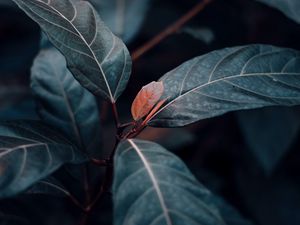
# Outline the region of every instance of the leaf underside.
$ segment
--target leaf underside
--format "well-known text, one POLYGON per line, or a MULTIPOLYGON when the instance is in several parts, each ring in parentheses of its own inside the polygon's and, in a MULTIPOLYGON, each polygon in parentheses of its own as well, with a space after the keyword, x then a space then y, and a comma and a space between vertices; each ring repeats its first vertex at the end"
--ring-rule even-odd
POLYGON ((153 126, 174 127, 187 125, 196 121, 220 115, 230 111, 248 109, 276 105, 291 106, 300 104, 300 61, 299 52, 295 50, 275 47, 266 45, 249 45, 222 49, 209 53, 186 62, 165 75, 159 80, 163 82, 165 90, 163 97, 169 97, 169 102, 154 114, 149 123, 153 126))
POLYGON ((65 163, 81 163, 85 161, 86 157, 72 146, 71 144, 46 126, 34 121, 24 122, 26 121, 13 121, 15 122, 0 123, 0 198, 9 197, 23 191, 36 182, 49 175, 65 163))
POLYGON ((43 30, 48 36, 50 41, 65 55, 67 61, 68 67, 78 81, 86 88, 96 95, 102 96, 105 99, 114 103, 126 87, 131 71, 131 59, 128 51, 123 42, 110 31, 99 17, 91 4, 85 1, 73 0, 14 0, 22 10, 26 12, 28 16, 38 23, 43 30))
POLYGON ((122 142, 118 147, 115 156, 115 172, 113 188, 114 200, 114 225, 129 225, 133 224, 138 225, 150 224, 161 225, 196 225, 200 224, 207 225, 216 225, 224 223, 218 211, 211 200, 211 193, 196 180, 181 160, 155 143, 133 139, 122 142))

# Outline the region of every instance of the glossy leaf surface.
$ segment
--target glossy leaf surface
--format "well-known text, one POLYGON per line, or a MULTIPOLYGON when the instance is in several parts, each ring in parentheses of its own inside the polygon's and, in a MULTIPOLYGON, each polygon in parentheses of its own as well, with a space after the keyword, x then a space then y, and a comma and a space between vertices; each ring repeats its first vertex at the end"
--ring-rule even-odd
POLYGON ((65 133, 81 149, 91 153, 95 150, 99 150, 100 142, 100 126, 98 106, 95 98, 92 94, 81 86, 74 78, 67 68, 64 56, 57 50, 53 48, 50 48, 46 50, 42 50, 36 58, 32 67, 31 84, 32 89, 39 103, 39 113, 42 119, 50 125, 55 127, 65 133))
POLYGON ((223 220, 215 206, 211 200, 212 194, 196 180, 181 160, 171 153, 167 151, 159 145, 152 142, 144 141, 134 139, 130 139, 121 143, 118 148, 115 157, 115 175, 113 187, 114 201, 114 225, 129 225, 133 224, 138 225, 150 224, 169 225, 196 225, 200 224, 207 225, 211 225, 224 224, 223 220))
POLYGON ((56 170, 65 163, 81 163, 85 161, 86 157, 72 146, 69 142, 44 125, 33 121, 27 122, 18 121, 14 122, 0 123, 0 198, 9 197, 23 191, 31 185, 47 176, 56 170))
POLYGON ((125 88, 127 84, 131 71, 131 60, 127 49, 123 42, 110 31, 99 17, 91 4, 85 1, 73 0, 53 0, 49 1, 45 0, 14 0, 19 6, 29 16, 40 25, 44 32, 46 32, 51 42, 65 55, 69 69, 80 83, 94 94, 99 95, 112 102, 115 102, 125 88))
POLYGON ((277 9, 281 11, 288 17, 292 19, 298 23, 300 23, 300 1, 298 0, 256 0, 268 5, 277 9))
POLYGON ((294 50, 265 45, 249 45, 223 49, 211 52, 188 61, 165 75, 160 80, 164 85, 165 91, 163 96, 169 97, 169 102, 154 114, 150 121, 150 125, 155 126, 163 126, 168 127, 183 126, 204 119, 220 115, 230 111, 257 108, 265 106, 279 105, 290 106, 300 104, 300 55, 298 51, 294 50))

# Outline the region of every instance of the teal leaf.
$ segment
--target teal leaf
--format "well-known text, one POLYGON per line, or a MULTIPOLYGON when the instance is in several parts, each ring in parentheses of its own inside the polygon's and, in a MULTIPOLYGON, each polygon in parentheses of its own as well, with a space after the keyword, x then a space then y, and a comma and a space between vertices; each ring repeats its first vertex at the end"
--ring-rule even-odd
POLYGON ((89 0, 95 8, 100 15, 103 20, 112 31, 116 35, 119 37, 126 43, 130 42, 138 32, 141 26, 146 14, 150 4, 150 0, 100 0, 102 1, 96 0, 89 0))
POLYGON ((114 160, 115 166, 113 189, 114 201, 114 225, 129 225, 133 224, 137 225, 152 224, 177 225, 196 225, 200 224, 207 225, 212 225, 225 224, 213 202, 211 201, 212 195, 206 188, 199 183, 180 159, 157 144, 152 142, 144 141, 134 139, 130 139, 123 142, 118 146, 114 160))
POLYGON ((66 67, 66 62, 64 57, 59 51, 54 48, 51 48, 41 51, 35 60, 31 72, 31 85, 33 92, 36 97, 39 107, 39 114, 43 121, 52 126, 60 130, 72 140, 80 149, 91 153, 99 151, 100 145, 100 124, 98 107, 95 97, 88 91, 79 84, 66 67))
POLYGON ((91 4, 85 1, 55 0, 14 0, 25 13, 40 25, 43 30, 48 36, 49 40, 63 53, 66 58, 68 67, 78 81, 86 88, 96 95, 102 96, 103 98, 112 102, 116 101, 126 87, 131 71, 131 59, 128 51, 124 43, 109 30, 91 5, 91 4))
POLYGON ((0 123, 0 198, 10 197, 23 191, 36 182, 46 177, 66 163, 72 163, 76 164, 86 162, 86 157, 65 139, 59 135, 53 130, 46 126, 38 122, 30 121, 14 121, 14 122, 0 123))
POLYGON ((247 45, 214 51, 186 62, 169 72, 160 79, 164 84, 165 90, 163 98, 168 98, 168 102, 155 113, 152 117, 149 124, 153 126, 159 126, 170 127, 183 126, 204 119, 221 115, 227 112, 238 110, 242 110, 276 105, 291 106, 300 104, 300 56, 299 52, 295 50, 265 45, 247 45))
POLYGON ((300 1, 298 0, 256 0, 268 5, 277 9, 281 11, 288 17, 291 19, 292 19, 298 23, 300 23, 300 1))

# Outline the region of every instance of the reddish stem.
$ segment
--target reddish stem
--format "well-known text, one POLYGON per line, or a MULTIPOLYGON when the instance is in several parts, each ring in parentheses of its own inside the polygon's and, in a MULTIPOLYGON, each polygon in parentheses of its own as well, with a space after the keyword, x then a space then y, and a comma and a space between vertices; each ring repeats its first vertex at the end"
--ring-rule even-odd
MULTIPOLYGON (((137 125, 136 122, 132 122, 122 125, 120 122, 119 116, 116 104, 112 102, 112 109, 115 123, 117 130, 116 138, 116 142, 108 160, 91 159, 92 162, 98 165, 102 166, 106 166, 106 170, 104 180, 101 186, 99 191, 92 202, 89 195, 88 176, 87 168, 84 169, 85 183, 84 187, 87 194, 86 198, 87 202, 87 207, 83 207, 78 201, 78 200, 71 195, 69 196, 72 202, 81 209, 82 209, 84 213, 80 221, 80 225, 84 225, 88 223, 87 222, 89 214, 98 201, 103 195, 111 187, 113 176, 113 168, 112 164, 114 155, 117 147, 121 139, 131 138, 135 137, 142 132, 146 125, 142 123, 142 124, 137 125), (133 125, 132 129, 127 132, 126 134, 122 134, 125 128, 131 125, 133 125)), ((137 50, 133 52, 132 57, 133 61, 137 60, 138 58, 158 44, 170 35, 177 31, 185 24, 189 21, 205 8, 205 6, 214 0, 204 0, 195 6, 183 16, 156 36, 151 40, 137 50)))
POLYGON ((117 108, 116 103, 112 103, 112 109, 115 123, 117 130, 121 125, 118 112, 117 108))
POLYGON ((188 22, 193 18, 206 7, 209 3, 213 1, 214 0, 203 0, 203 1, 194 6, 194 7, 183 16, 176 21, 152 39, 136 50, 132 53, 132 60, 135 61, 141 57, 141 56, 161 42, 169 36, 177 32, 182 26, 188 22))

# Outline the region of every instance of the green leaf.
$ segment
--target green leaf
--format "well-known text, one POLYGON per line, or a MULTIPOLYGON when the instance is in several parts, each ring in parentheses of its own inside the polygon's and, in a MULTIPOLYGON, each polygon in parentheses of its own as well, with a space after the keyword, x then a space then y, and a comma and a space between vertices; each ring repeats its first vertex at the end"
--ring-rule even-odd
POLYGON ((199 225, 197 224, 210 225, 225 224, 214 204, 212 202, 212 196, 210 192, 196 180, 181 160, 171 153, 167 151, 159 145, 152 142, 144 141, 134 139, 130 139, 123 142, 118 146, 114 160, 115 166, 114 182, 113 186, 114 202, 114 225, 123 225, 133 224, 138 225, 150 224, 183 225, 199 225))
POLYGON ((183 126, 204 119, 220 115, 230 111, 248 109, 276 105, 292 106, 300 103, 300 55, 298 51, 290 49, 281 48, 265 45, 249 45, 222 49, 206 54, 188 61, 175 69, 169 72, 160 79, 164 83, 165 91, 164 95, 161 99, 168 97, 169 101, 159 110, 152 117, 149 124, 153 126, 161 126, 168 127, 183 126))
POLYGON ((104 0, 98 1, 100 0, 89 0, 95 8, 100 15, 103 20, 112 31, 116 35, 121 38, 124 42, 128 43, 136 34, 140 28, 150 4, 150 0, 104 0))
POLYGON ((82 85, 93 93, 113 102, 115 102, 126 87, 131 71, 131 59, 128 51, 124 43, 109 30, 100 18, 92 6, 87 1, 53 0, 14 0, 23 11, 41 26, 43 30, 48 36, 50 40, 65 56, 67 61, 68 67, 75 77, 82 85))
POLYGON ((66 62, 64 56, 57 50, 52 48, 41 51, 35 60, 31 72, 31 86, 39 104, 39 114, 44 121, 60 130, 70 138, 80 148, 85 150, 89 153, 95 152, 97 149, 99 152, 100 142, 100 126, 98 106, 95 98, 92 94, 81 86, 74 78, 66 67, 66 62))
POLYGON ((288 17, 291 19, 292 19, 298 23, 300 23, 300 1, 298 0, 257 0, 270 6, 276 8, 281 11, 288 17))
POLYGON ((52 173, 65 163, 83 163, 86 159, 86 157, 72 146, 69 142, 44 125, 40 123, 32 121, 14 121, 14 122, 0 123, 0 198, 10 197, 23 191, 36 182, 44 178, 52 173))

